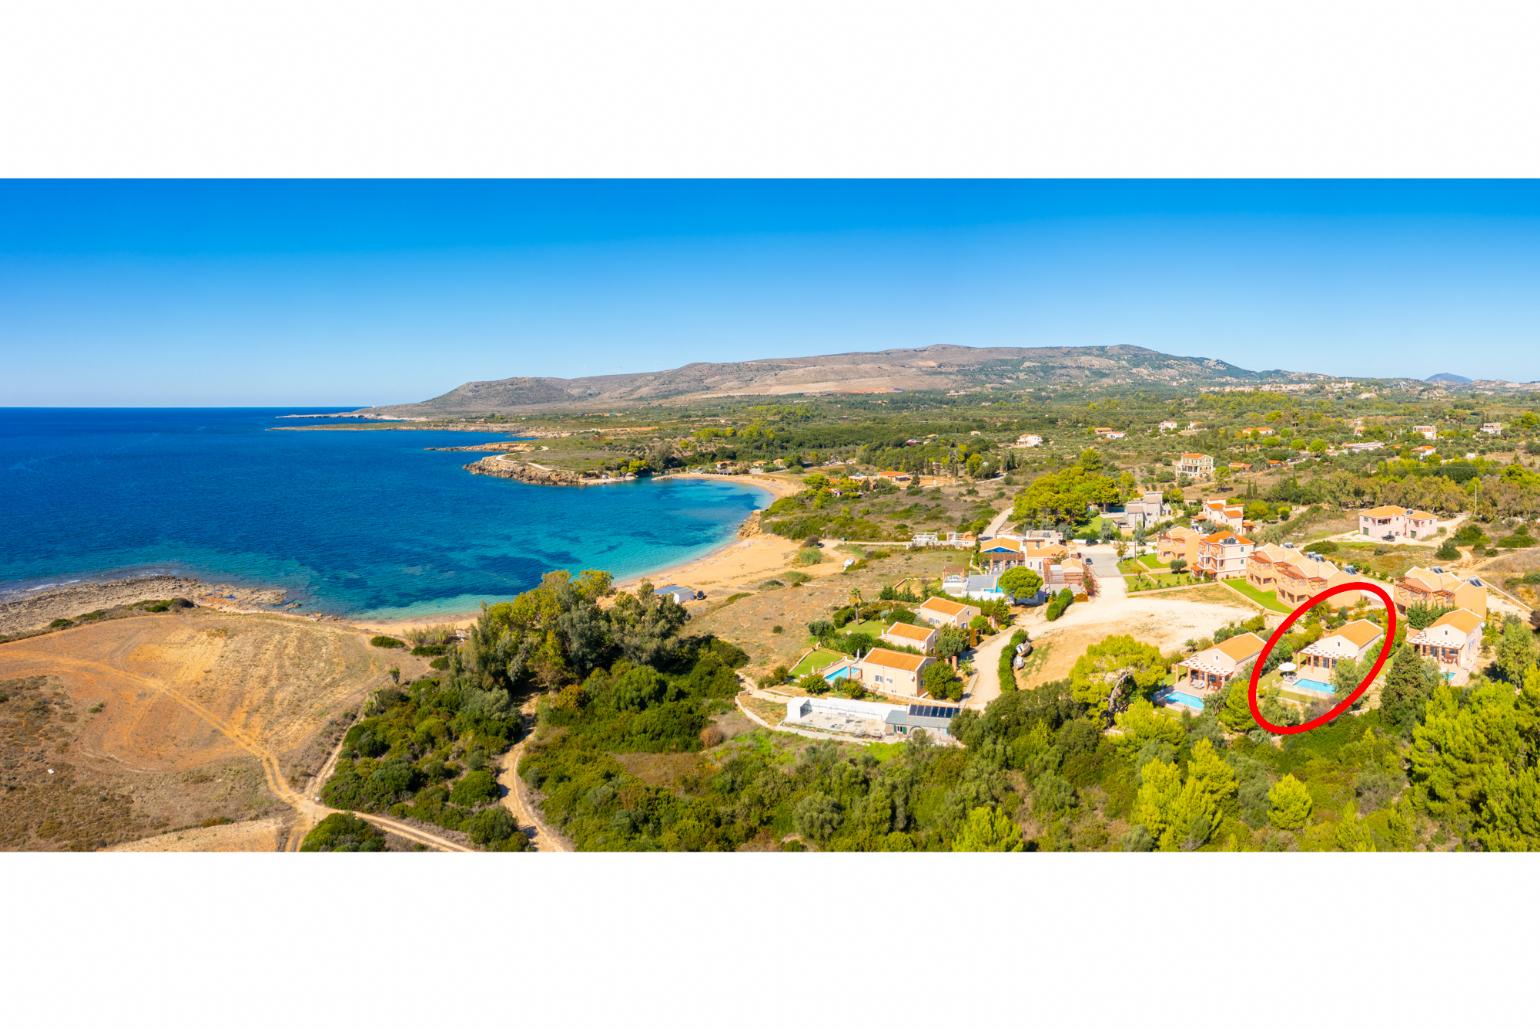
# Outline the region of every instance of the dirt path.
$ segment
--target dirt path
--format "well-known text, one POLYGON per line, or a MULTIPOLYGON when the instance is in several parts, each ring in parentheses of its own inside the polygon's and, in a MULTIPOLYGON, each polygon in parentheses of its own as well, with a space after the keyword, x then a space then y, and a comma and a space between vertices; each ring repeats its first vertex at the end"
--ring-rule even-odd
POLYGON ((521 826, 532 829, 531 848, 538 852, 569 852, 575 850, 568 841, 545 822, 526 793, 527 788, 516 770, 533 727, 533 708, 535 703, 532 699, 524 706, 522 713, 525 717, 520 739, 504 756, 499 768, 498 783, 504 787, 503 804, 521 826))
MULTIPOLYGON (((234 725, 199 702, 177 690, 166 680, 146 677, 103 662, 32 649, 23 646, 7 645, 5 653, 9 659, 40 662, 50 671, 72 670, 89 674, 124 679, 143 687, 152 698, 163 697, 173 702, 214 729, 220 734, 257 759, 268 790, 296 814, 283 850, 295 851, 311 826, 336 810, 302 796, 287 781, 277 756, 256 737, 234 725)), ((386 817, 363 813, 354 813, 364 820, 416 843, 446 851, 471 851, 468 847, 386 817)))

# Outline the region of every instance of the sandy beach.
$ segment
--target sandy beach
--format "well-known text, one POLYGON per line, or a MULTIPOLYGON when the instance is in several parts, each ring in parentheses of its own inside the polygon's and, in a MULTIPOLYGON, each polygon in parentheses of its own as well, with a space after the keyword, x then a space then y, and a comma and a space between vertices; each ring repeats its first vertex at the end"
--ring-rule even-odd
MULTIPOLYGON (((288 600, 283 590, 219 584, 174 575, 150 575, 107 580, 90 580, 0 595, 0 637, 39 631, 57 619, 72 619, 87 613, 150 600, 184 597, 201 606, 226 611, 273 611, 288 600)), ((798 543, 759 532, 757 512, 740 527, 739 537, 703 555, 624 580, 618 585, 629 590, 646 579, 657 585, 677 583, 712 594, 762 581, 791 567, 798 543)), ((397 620, 343 619, 350 624, 374 632, 398 634, 434 627, 465 627, 474 622, 480 612, 473 610, 397 620)), ((770 474, 724 475, 701 473, 675 473, 668 477, 753 485, 778 499, 799 492, 803 485, 794 478, 770 474)))
MULTIPOLYGON (((752 586, 789 569, 798 547, 798 542, 758 532, 757 512, 740 527, 738 538, 700 556, 620 581, 617 586, 622 589, 632 589, 645 580, 657 586, 679 584, 714 595, 745 586, 752 586)), ((474 622, 479 612, 469 612, 396 620, 353 620, 351 624, 375 632, 399 634, 436 627, 464 628, 474 622)), ((668 478, 746 483, 764 490, 777 499, 795 494, 804 488, 798 479, 773 474, 725 475, 702 473, 673 473, 668 478)))

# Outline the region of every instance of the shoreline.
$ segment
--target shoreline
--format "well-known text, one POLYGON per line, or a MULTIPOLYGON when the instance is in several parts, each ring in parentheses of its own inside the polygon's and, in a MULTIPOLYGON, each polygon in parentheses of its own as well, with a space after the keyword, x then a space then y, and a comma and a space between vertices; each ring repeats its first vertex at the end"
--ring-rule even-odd
POLYGON ((276 587, 257 587, 213 582, 195 577, 163 573, 147 573, 140 575, 120 575, 97 579, 86 577, 63 583, 17 588, 0 593, 0 638, 46 631, 52 622, 149 601, 184 598, 201 607, 236 613, 279 613, 311 618, 325 618, 317 613, 296 611, 287 606, 293 604, 286 590, 276 587))
MULTIPOLYGON (((288 591, 281 587, 241 585, 188 575, 146 571, 141 574, 109 573, 98 579, 87 575, 64 582, 0 589, 0 637, 44 631, 52 621, 150 600, 184 597, 203 607, 238 613, 278 613, 315 620, 337 621, 360 629, 389 633, 444 626, 460 628, 475 622, 480 608, 398 618, 373 618, 296 608, 288 591)), ((758 531, 760 507, 738 525, 735 536, 700 554, 615 581, 617 589, 633 589, 645 580, 659 586, 676 580, 709 593, 752 579, 764 579, 790 568, 797 543, 758 531)), ((771 474, 729 475, 685 471, 652 477, 657 480, 684 479, 749 485, 769 495, 770 502, 801 491, 801 482, 771 474)))

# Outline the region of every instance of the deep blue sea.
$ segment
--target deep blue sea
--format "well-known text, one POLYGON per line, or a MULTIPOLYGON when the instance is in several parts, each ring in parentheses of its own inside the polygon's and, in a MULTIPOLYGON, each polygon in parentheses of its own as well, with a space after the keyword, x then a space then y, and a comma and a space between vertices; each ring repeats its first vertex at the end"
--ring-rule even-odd
POLYGON ((665 480, 576 488, 534 486, 463 471, 480 454, 426 449, 503 439, 499 435, 417 430, 286 432, 272 427, 328 423, 279 415, 347 409, 0 409, 0 590, 146 571, 162 571, 288 589, 307 609, 383 618, 465 611, 529 588, 549 569, 603 568, 621 579, 695 557, 731 539, 742 520, 768 499, 761 490, 729 483, 665 480))

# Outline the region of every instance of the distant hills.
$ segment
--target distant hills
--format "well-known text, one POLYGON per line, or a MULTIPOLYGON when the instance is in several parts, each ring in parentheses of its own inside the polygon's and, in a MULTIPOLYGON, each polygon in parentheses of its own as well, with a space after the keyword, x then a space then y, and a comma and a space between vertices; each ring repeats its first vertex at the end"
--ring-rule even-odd
POLYGON ((1124 386, 1207 387, 1331 381, 1331 377, 1289 371, 1252 371, 1215 359, 1175 356, 1136 346, 989 348, 938 345, 922 348, 733 362, 694 363, 665 371, 566 378, 520 377, 468 383, 421 403, 364 409, 379 414, 422 417, 567 409, 604 409, 644 404, 734 397, 1000 389, 1014 392, 1039 387, 1115 388, 1124 386))
POLYGON ((1426 382, 1450 385, 1465 385, 1474 382, 1471 378, 1456 374, 1445 372, 1426 377, 1426 382))

